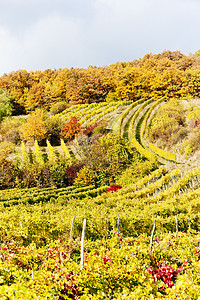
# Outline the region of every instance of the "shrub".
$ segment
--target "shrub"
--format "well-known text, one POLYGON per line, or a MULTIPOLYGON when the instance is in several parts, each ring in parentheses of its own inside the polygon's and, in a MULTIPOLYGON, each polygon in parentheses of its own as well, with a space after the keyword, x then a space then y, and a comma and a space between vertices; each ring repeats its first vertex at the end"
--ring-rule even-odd
POLYGON ((16 180, 20 175, 20 171, 14 166, 12 162, 4 157, 0 157, 0 189, 14 188, 15 186, 16 180))
POLYGON ((84 165, 76 165, 72 166, 68 168, 67 168, 66 172, 67 178, 67 185, 69 186, 73 185, 75 180, 77 176, 77 174, 83 166, 84 165))
POLYGON ((15 145, 14 147, 13 143, 5 141, 3 142, 1 142, 0 145, 0 157, 7 158, 9 155, 10 154, 14 152, 15 148, 15 145))
POLYGON ((51 186, 51 178, 50 169, 46 166, 41 167, 36 163, 31 163, 28 168, 26 168, 22 169, 22 179, 19 184, 20 184, 20 187, 28 187, 26 188, 35 187, 47 187, 51 186))
POLYGON ((114 184, 116 176, 119 176, 124 169, 129 165, 130 165, 134 158, 135 154, 131 148, 130 143, 126 140, 120 137, 113 134, 112 132, 108 134, 101 137, 84 152, 84 156, 83 163, 90 169, 94 171, 97 175, 97 180, 96 184, 102 186, 100 185, 114 184))
POLYGON ((118 185, 114 184, 116 185, 111 185, 107 188, 106 193, 110 192, 114 193, 113 192, 118 190, 122 188, 122 186, 120 185, 118 185))
POLYGON ((200 126, 198 126, 194 128, 193 129, 189 136, 187 141, 186 142, 187 145, 185 149, 185 153, 188 155, 189 155, 193 152, 194 152, 200 148, 200 126))
POLYGON ((84 166, 84 167, 80 169, 80 170, 77 174, 77 176, 74 183, 79 186, 85 186, 94 185, 97 178, 97 176, 95 172, 91 169, 86 166, 84 166))
POLYGON ((68 178, 66 170, 66 165, 64 160, 60 159, 58 159, 56 163, 52 165, 51 164, 50 170, 51 180, 52 184, 59 188, 62 187, 67 186, 68 182, 68 178))
POLYGON ((117 92, 109 92, 106 97, 106 102, 115 102, 119 101, 119 97, 117 92))
POLYGON ((192 154, 193 150, 193 145, 189 144, 185 147, 185 154, 188 156, 192 154))
POLYGON ((0 121, 1 121, 6 117, 11 115, 12 114, 12 110, 11 99, 9 95, 8 95, 6 91, 3 91, 1 88, 0 91, 0 121))
POLYGON ((106 128, 107 124, 103 122, 100 122, 96 124, 98 125, 94 128, 93 133, 94 135, 105 134, 108 130, 106 128))
POLYGON ((21 138, 20 137, 20 128, 24 122, 26 120, 22 119, 18 119, 11 117, 6 117, 2 122, 0 128, 0 132, 3 141, 11 142, 16 145, 20 143, 21 138))
POLYGON ((98 123, 94 123, 94 124, 84 128, 82 132, 83 132, 83 134, 88 136, 89 138, 93 133, 94 129, 97 127, 98 123))
POLYGON ((64 121, 58 116, 51 116, 47 118, 46 118, 44 123, 45 123, 46 130, 47 130, 46 134, 48 139, 52 146, 55 146, 60 145, 60 133, 64 125, 64 121))
POLYGON ((147 270, 154 278, 155 280, 159 280, 163 282, 164 284, 162 287, 163 290, 166 287, 172 288, 172 287, 174 284, 178 273, 179 273, 184 270, 183 266, 180 267, 176 270, 170 265, 165 261, 161 262, 163 263, 157 263, 157 266, 155 267, 150 266, 147 270))
POLYGON ((187 134, 185 131, 183 134, 183 130, 181 130, 185 125, 185 119, 184 112, 183 108, 177 100, 176 100, 171 99, 168 103, 164 104, 158 109, 156 114, 154 118, 152 119, 150 128, 149 132, 149 136, 150 142, 154 143, 158 143, 158 145, 170 148, 173 144, 178 142, 183 136, 187 134))
POLYGON ((58 102, 52 105, 50 109, 50 113, 51 115, 55 115, 61 113, 63 111, 69 106, 67 102, 61 101, 59 102, 58 102))
POLYGON ((65 124, 60 134, 61 137, 66 143, 74 139, 77 134, 80 133, 81 129, 81 125, 78 121, 76 117, 74 116, 75 117, 71 117, 69 121, 65 124))

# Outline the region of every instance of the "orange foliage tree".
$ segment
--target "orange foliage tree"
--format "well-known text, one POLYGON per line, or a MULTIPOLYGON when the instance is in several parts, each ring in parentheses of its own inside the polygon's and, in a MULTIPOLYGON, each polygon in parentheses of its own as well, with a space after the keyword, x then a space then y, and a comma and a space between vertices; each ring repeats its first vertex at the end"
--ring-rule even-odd
POLYGON ((61 137, 66 143, 74 139, 77 134, 81 131, 81 122, 80 124, 75 116, 73 117, 71 117, 69 121, 65 124, 60 134, 61 137))
POLYGON ((37 110, 28 116, 27 120, 21 127, 21 138, 26 141, 30 141, 33 142, 36 140, 39 142, 46 138, 47 136, 47 131, 44 120, 44 113, 40 110, 39 109, 37 110))

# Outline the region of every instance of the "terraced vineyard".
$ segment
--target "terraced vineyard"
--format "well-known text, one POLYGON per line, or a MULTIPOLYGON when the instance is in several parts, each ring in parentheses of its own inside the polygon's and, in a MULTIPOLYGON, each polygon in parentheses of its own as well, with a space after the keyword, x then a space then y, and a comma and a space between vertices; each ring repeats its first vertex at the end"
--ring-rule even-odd
MULTIPOLYGON (((120 102, 85 104, 74 105, 64 111, 60 114, 67 122, 72 116, 76 116, 81 123, 83 127, 88 127, 102 120, 107 120, 108 116, 111 115, 111 121, 109 120, 108 128, 111 128, 112 131, 122 136, 127 136, 139 153, 143 156, 151 160, 159 159, 162 163, 163 159, 176 162, 176 157, 175 153, 171 153, 157 147, 151 143, 143 142, 146 129, 150 122, 152 113, 160 103, 164 101, 163 97, 155 102, 153 98, 148 100, 142 99, 132 103, 128 102, 120 102), (148 108, 149 104, 151 108, 148 108), (146 111, 147 107, 149 111, 146 111)), ((62 141, 61 149, 69 159, 70 157, 70 152, 79 159, 81 159, 81 151, 79 143, 67 147, 62 141)))
POLYGON ((178 168, 168 173, 164 167, 160 167, 138 183, 124 187, 116 192, 106 193, 107 186, 97 189, 93 187, 77 188, 73 186, 62 189, 49 188, 45 189, 20 189, 0 191, 0 234, 2 245, 0 250, 1 256, 1 268, 5 270, 2 276, 3 284, 0 288, 0 292, 5 298, 7 294, 18 299, 23 295, 28 299, 47 299, 52 295, 57 299, 73 296, 82 299, 101 299, 105 296, 120 300, 125 291, 129 299, 151 298, 162 299, 162 297, 177 297, 180 292, 180 285, 183 295, 198 295, 200 289, 198 284, 199 252, 198 248, 200 236, 198 232, 200 228, 199 218, 200 194, 200 168, 184 174, 178 168), (85 261, 83 271, 80 267, 80 240, 83 219, 87 219, 85 249, 85 261), (153 257, 150 253, 150 237, 154 221, 156 221, 156 232, 151 242, 153 257), (154 281, 151 272, 159 272, 161 266, 167 270, 154 281), (7 282, 12 273, 14 277, 8 286, 7 282), (183 281, 189 284, 190 289, 183 285, 183 281), (113 288, 109 289, 111 279, 113 283, 113 288), (168 279, 168 272, 174 275, 168 279), (91 287, 86 279, 93 283, 91 287), (25 271, 26 279, 22 278, 25 271), (46 281, 45 288, 42 281, 46 281))
POLYGON ((148 145, 144 145, 142 142, 147 126, 150 122, 152 112, 155 110, 158 105, 164 101, 163 97, 155 102, 153 98, 148 100, 142 99, 132 103, 128 102, 110 103, 86 104, 82 105, 76 105, 72 106, 68 109, 62 112, 63 117, 64 116, 65 120, 69 120, 71 116, 76 116, 85 127, 92 125, 100 120, 104 120, 110 113, 114 112, 114 116, 118 114, 118 108, 121 108, 120 116, 113 120, 111 127, 114 132, 122 136, 125 134, 125 127, 128 134, 130 140, 139 152, 144 156, 151 160, 155 160, 157 156, 157 158, 163 158, 170 161, 176 161, 176 154, 165 151, 157 147, 151 143, 148 145), (151 106, 147 113, 143 116, 145 114, 146 108, 150 104, 151 106), (136 130, 139 122, 140 124, 140 129, 136 130))
MULTIPOLYGON (((109 192, 108 185, 97 188, 93 185, 84 187, 71 186, 64 188, 50 187, 46 188, 13 189, 0 191, 0 237, 1 241, 0 256, 0 274, 1 278, 0 293, 2 299, 123 299, 199 299, 200 251, 199 247, 200 239, 200 216, 199 212, 200 202, 200 168, 198 167, 186 172, 183 168, 179 168, 174 154, 160 149, 154 145, 147 145, 144 137, 152 116, 158 105, 162 105, 163 99, 156 101, 152 98, 147 100, 142 99, 133 103, 103 104, 72 106, 62 114, 67 120, 73 115, 77 115, 86 127, 91 125, 111 113, 116 115, 120 108, 120 113, 109 126, 121 137, 127 134, 132 144, 142 156, 154 161, 158 160, 163 163, 157 169, 133 184, 121 186, 117 191, 109 192), (164 162, 170 160, 170 168, 165 167, 164 162), (83 231, 83 224, 87 227, 83 231)), ((48 143, 48 158, 53 162, 56 157, 53 147, 48 143)), ((43 163, 40 148, 35 141, 35 150, 38 162, 43 163)), ((62 150, 67 158, 71 159, 70 149, 61 141, 62 150)), ((23 163, 27 158, 26 148, 22 145, 23 163)), ((76 140, 77 145, 80 149, 80 161, 81 159, 81 144, 76 140)))
MULTIPOLYGON (((200 188, 199 184, 200 180, 200 169, 198 168, 185 174, 179 169, 175 169, 168 173, 163 166, 143 178, 143 180, 133 185, 126 186, 114 193, 106 193, 108 186, 97 188, 93 186, 78 188, 74 186, 59 189, 55 188, 49 188, 41 189, 37 188, 27 189, 17 189, 0 191, 0 199, 1 209, 18 205, 22 207, 26 205, 39 203, 43 204, 48 203, 53 206, 54 203, 62 204, 64 208, 73 204, 73 213, 67 214, 70 220, 74 214, 78 215, 78 210, 76 213, 76 207, 84 207, 84 216, 88 215, 93 216, 92 221, 93 227, 98 231, 102 229, 105 235, 104 226, 104 221, 101 225, 98 220, 97 207, 105 222, 113 224, 113 231, 118 213, 122 221, 120 225, 121 231, 126 237, 128 233, 135 235, 151 231, 151 225, 154 218, 158 218, 157 223, 162 228, 161 231, 174 231, 174 216, 177 216, 180 222, 180 231, 187 230, 188 216, 194 229, 199 229, 199 222, 197 212, 197 208, 199 204, 198 199, 200 188), (137 228, 137 224, 133 225, 135 221, 140 219, 143 224, 144 228, 137 228)), ((109 228, 107 233, 109 235, 109 228)))

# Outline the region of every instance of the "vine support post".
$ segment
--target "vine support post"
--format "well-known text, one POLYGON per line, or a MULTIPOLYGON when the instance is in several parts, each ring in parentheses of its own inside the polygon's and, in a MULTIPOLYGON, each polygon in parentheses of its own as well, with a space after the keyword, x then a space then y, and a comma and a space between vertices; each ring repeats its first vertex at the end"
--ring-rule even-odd
POLYGON ((23 225, 22 221, 20 221, 20 225, 21 229, 23 229, 23 225))
POLYGON ((151 248, 150 253, 152 256, 153 252, 153 236, 155 231, 156 225, 156 220, 154 220, 153 225, 153 227, 150 240, 150 246, 151 248))
POLYGON ((73 238, 73 229, 75 218, 75 216, 74 216, 72 221, 70 233, 70 242, 72 242, 73 238))
POLYGON ((119 237, 119 215, 118 213, 117 226, 117 233, 119 237))
POLYGON ((83 270, 84 266, 84 243, 85 235, 86 223, 86 219, 84 219, 83 222, 82 236, 81 241, 81 270, 83 270))
POLYGON ((189 229, 191 229, 190 218, 188 216, 188 225, 189 229))
POLYGON ((178 221, 177 216, 175 216, 176 224, 176 228, 175 237, 177 237, 178 231, 178 221))

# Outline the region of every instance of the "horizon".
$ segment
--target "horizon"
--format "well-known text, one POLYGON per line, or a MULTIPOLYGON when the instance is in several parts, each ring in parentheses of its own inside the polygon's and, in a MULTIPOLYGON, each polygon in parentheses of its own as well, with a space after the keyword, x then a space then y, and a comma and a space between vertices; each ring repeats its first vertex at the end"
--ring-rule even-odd
POLYGON ((172 51, 172 50, 167 49, 169 50, 164 49, 162 52, 158 52, 156 53, 152 52, 148 52, 146 53, 141 57, 137 58, 133 58, 132 60, 127 61, 121 60, 123 61, 116 61, 108 64, 102 65, 92 65, 90 64, 84 67, 80 66, 74 67, 76 66, 67 67, 69 66, 60 67, 56 68, 52 68, 36 69, 25 69, 21 68, 13 70, 7 73, 1 74, 0 73, 0 77, 6 75, 10 75, 8 74, 16 72, 20 71, 35 72, 42 72, 49 69, 50 70, 55 71, 65 69, 86 69, 90 67, 95 68, 100 68, 107 67, 114 64, 126 62, 125 63, 133 62, 133 61, 142 59, 146 54, 150 54, 155 55, 161 54, 166 51, 173 52, 179 52, 184 55, 186 56, 190 56, 193 55, 200 50, 200 49, 197 49, 194 53, 188 52, 190 53, 186 54, 177 49, 172 51))

